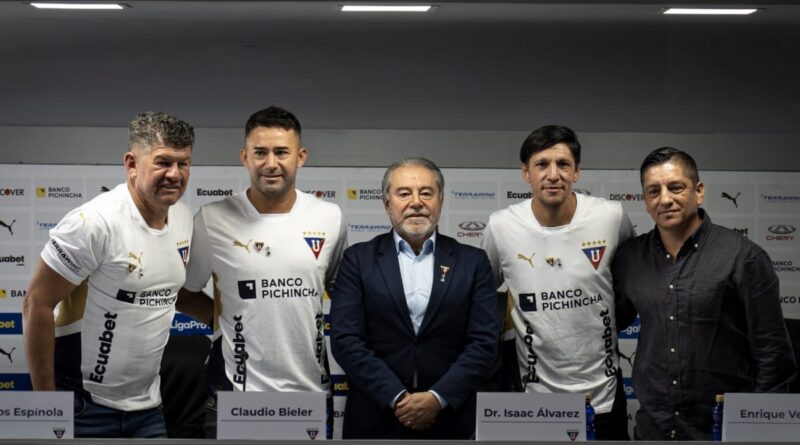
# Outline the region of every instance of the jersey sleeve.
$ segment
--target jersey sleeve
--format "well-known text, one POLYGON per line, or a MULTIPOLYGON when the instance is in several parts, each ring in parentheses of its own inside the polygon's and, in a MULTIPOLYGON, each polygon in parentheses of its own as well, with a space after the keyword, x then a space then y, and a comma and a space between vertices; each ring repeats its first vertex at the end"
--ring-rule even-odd
POLYGON ((347 226, 340 214, 340 225, 339 232, 332 256, 326 272, 325 283, 325 288, 327 292, 331 292, 338 272, 339 266, 345 250, 348 246, 347 226))
POLYGON ((73 284, 78 285, 88 277, 101 263, 108 251, 109 229, 105 220, 96 212, 78 208, 67 214, 50 232, 50 239, 44 247, 40 255, 43 261, 51 268, 73 284))
POLYGON ((493 218, 490 217, 487 227, 484 230, 481 244, 481 248, 486 252, 492 269, 495 287, 499 288, 504 282, 502 271, 502 261, 500 253, 495 241, 493 233, 494 226, 493 222, 493 218))
POLYGON ((212 265, 211 261, 212 255, 210 243, 204 220, 202 207, 194 217, 194 221, 189 260, 187 265, 186 280, 183 287, 192 292, 198 292, 204 289, 212 273, 212 265))

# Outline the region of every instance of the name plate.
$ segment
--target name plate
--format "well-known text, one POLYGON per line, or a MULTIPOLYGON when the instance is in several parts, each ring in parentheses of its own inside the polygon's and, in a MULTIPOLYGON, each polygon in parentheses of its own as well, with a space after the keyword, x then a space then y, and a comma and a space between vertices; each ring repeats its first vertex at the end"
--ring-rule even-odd
POLYGON ((736 442, 796 442, 800 436, 800 394, 726 393, 725 397, 723 417, 723 441, 736 442))
POLYGON ((218 400, 217 439, 297 440, 324 440, 326 436, 326 414, 325 393, 321 392, 218 392, 218 400))
POLYGON ((73 417, 74 405, 73 392, 0 391, 0 438, 7 439, 70 439, 74 437, 73 417))
POLYGON ((585 400, 583 395, 575 394, 526 393, 477 393, 476 439, 486 441, 518 440, 531 441, 586 441, 585 409, 585 400))

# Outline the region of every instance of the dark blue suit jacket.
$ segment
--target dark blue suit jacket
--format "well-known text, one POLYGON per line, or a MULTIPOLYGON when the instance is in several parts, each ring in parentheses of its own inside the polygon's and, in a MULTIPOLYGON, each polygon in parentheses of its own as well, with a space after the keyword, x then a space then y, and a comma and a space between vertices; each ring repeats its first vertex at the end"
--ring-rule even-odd
POLYGON ((345 412, 343 438, 408 438, 465 439, 473 436, 475 424, 475 395, 478 386, 485 378, 496 351, 499 328, 496 296, 489 262, 483 250, 461 244, 449 237, 438 234, 435 242, 433 283, 430 299, 418 334, 414 333, 405 297, 393 235, 389 233, 350 247, 345 251, 331 298, 331 339, 333 355, 348 376, 349 393, 345 412), (403 390, 414 392, 433 390, 447 402, 447 407, 439 414, 433 428, 419 434, 404 427, 395 417, 390 402, 403 390))

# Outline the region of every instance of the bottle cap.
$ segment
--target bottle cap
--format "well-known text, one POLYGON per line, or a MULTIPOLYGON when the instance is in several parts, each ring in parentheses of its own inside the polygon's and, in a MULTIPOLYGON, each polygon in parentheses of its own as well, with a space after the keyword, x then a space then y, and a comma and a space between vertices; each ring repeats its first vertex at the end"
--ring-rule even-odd
POLYGON ((592 399, 592 397, 590 393, 586 393, 585 396, 585 400, 587 401, 591 401, 592 399))
POLYGON ((720 403, 724 402, 724 395, 722 394, 717 394, 715 397, 715 401, 716 403, 720 403))

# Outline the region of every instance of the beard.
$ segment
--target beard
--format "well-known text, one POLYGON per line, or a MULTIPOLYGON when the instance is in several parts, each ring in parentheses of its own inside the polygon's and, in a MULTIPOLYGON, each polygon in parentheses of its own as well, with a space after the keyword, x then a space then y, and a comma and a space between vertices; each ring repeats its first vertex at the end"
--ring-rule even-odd
POLYGON ((427 238, 432 233, 435 228, 434 222, 428 217, 415 217, 411 218, 405 218, 402 220, 398 224, 393 221, 393 226, 396 232, 404 239, 414 239, 427 238))

